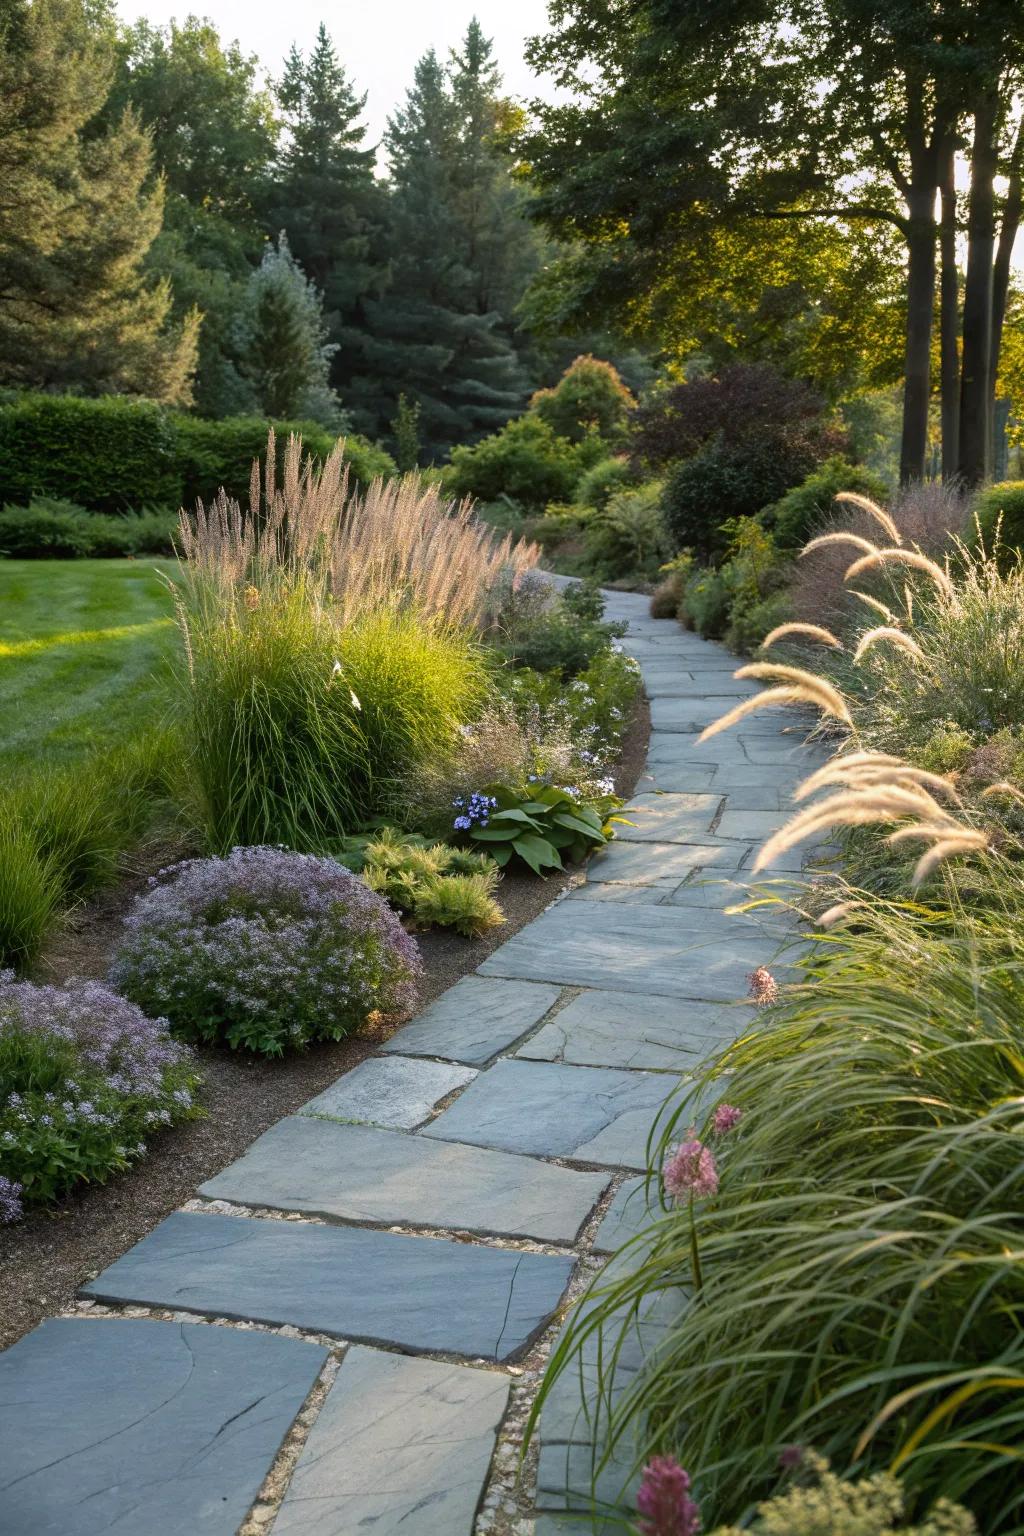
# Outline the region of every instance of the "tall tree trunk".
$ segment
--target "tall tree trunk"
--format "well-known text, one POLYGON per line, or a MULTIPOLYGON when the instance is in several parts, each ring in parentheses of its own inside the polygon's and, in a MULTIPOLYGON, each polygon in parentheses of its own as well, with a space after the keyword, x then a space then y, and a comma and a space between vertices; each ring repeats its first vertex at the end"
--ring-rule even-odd
POLYGON ((937 176, 927 155, 928 171, 915 169, 915 178, 907 194, 907 241, 908 245, 907 318, 900 482, 903 486, 925 477, 931 378, 931 345, 936 278, 936 228, 935 207, 937 176))
POLYGON ((995 177, 998 170, 998 91, 989 87, 980 95, 975 108, 968 215, 968 253, 964 300, 958 473, 965 486, 973 487, 984 481, 991 472, 993 436, 993 381, 992 358, 994 275, 996 228, 995 177))
POLYGON ((994 401, 1008 295, 1013 249, 1024 209, 1024 121, 1021 122, 1008 167, 1008 187, 1004 202, 994 266, 991 357, 990 361, 991 377, 990 385, 991 397, 994 401))
POLYGON ((941 211, 940 234, 941 270, 940 287, 940 347, 942 474, 944 482, 954 479, 957 473, 959 454, 960 365, 959 360, 959 276, 957 266, 957 197, 955 185, 955 145, 951 140, 944 154, 940 175, 941 211))

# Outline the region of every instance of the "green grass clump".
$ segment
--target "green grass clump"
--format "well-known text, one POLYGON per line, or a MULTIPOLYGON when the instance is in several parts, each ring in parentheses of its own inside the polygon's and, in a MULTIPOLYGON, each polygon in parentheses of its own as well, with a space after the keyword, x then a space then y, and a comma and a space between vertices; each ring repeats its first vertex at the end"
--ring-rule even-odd
MULTIPOLYGON (((1024 1434, 1024 1162, 1024 972, 1019 920, 1024 888, 1012 865, 992 865, 1006 900, 961 916, 953 933, 947 915, 875 901, 864 909, 859 932, 833 938, 812 956, 802 984, 716 1061, 665 1117, 654 1166, 695 1118, 696 1097, 727 1072, 729 1103, 742 1109, 742 1122, 720 1149, 720 1194, 694 1207, 703 1289, 678 1311, 647 1365, 612 1403, 606 1393, 597 1409, 606 1452, 639 1432, 638 1459, 669 1452, 693 1473, 706 1520, 740 1520, 778 1485, 778 1453, 789 1444, 812 1446, 842 1472, 897 1471, 916 1510, 942 1495, 967 1505, 987 1533, 1020 1531, 1024 1502, 1019 1453, 1024 1434)), ((689 1206, 663 1207, 652 1190, 655 1215, 631 1256, 598 1285, 554 1368, 574 1367, 574 1351, 599 1326, 608 1363, 641 1305, 694 1284, 689 1206)))
POLYGON ((8 819, 4 807, 0 805, 0 967, 23 971, 37 958, 59 907, 61 889, 57 870, 41 856, 34 840, 23 826, 8 819))
POLYGON ((190 663, 186 716, 191 767, 209 848, 222 853, 237 845, 281 842, 300 850, 332 845, 376 816, 389 816, 400 809, 421 771, 450 747, 459 723, 477 709, 483 691, 483 665, 465 633, 421 620, 414 612, 378 611, 343 629, 335 623, 329 608, 298 579, 234 604, 214 603, 187 616, 190 663))

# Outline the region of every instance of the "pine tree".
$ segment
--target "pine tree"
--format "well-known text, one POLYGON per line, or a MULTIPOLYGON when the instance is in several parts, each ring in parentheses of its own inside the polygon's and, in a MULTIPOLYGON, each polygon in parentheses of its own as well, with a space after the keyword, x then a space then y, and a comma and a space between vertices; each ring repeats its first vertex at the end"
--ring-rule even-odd
POLYGON ((271 417, 313 419, 339 432, 345 426, 336 395, 329 385, 330 360, 335 346, 327 341, 320 294, 292 257, 286 234, 282 231, 276 244, 269 245, 258 270, 250 278, 247 310, 237 344, 261 412, 271 417))
POLYGON ((357 95, 342 66, 323 23, 308 61, 294 45, 276 90, 288 132, 286 146, 280 162, 270 211, 271 229, 285 228, 295 257, 322 294, 329 333, 336 346, 332 371, 334 381, 344 390, 359 365, 364 300, 380 289, 384 275, 380 233, 385 216, 384 195, 374 176, 375 149, 362 147, 367 128, 359 122, 367 97, 357 95))
POLYGON ((113 76, 112 27, 104 7, 71 0, 5 0, 0 17, 0 337, 0 379, 22 386, 139 393, 164 402, 189 402, 199 319, 191 313, 176 327, 167 326, 173 298, 168 283, 148 279, 142 264, 162 224, 163 187, 150 181, 151 143, 135 115, 128 111, 104 132, 86 137, 83 131, 103 106, 113 76))
POLYGON ((512 308, 521 291, 497 255, 503 241, 514 247, 520 239, 521 211, 503 194, 512 185, 492 143, 498 114, 498 77, 486 42, 474 22, 463 51, 446 70, 432 50, 420 60, 404 106, 390 118, 385 140, 391 163, 390 239, 393 281, 383 299, 366 307, 373 335, 368 348, 370 375, 358 381, 360 404, 376 413, 378 428, 396 417, 398 395, 404 392, 419 402, 425 446, 433 455, 499 427, 525 403, 526 383, 512 339, 512 308))

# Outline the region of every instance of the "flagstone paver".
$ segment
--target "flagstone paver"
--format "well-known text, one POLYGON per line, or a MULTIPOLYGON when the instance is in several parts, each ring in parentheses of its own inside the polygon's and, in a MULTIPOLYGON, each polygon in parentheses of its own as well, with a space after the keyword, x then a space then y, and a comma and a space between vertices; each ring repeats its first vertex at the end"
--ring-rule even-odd
POLYGON ((18 1536, 232 1536, 246 1515, 270 1464, 326 1360, 328 1352, 313 1344, 261 1333, 212 1328, 196 1324, 128 1319, 66 1319, 47 1320, 0 1357, 0 1531, 18 1536))
POLYGON ((556 1308, 573 1267, 571 1258, 361 1229, 207 1214, 175 1213, 83 1289, 95 1299, 190 1310, 205 1314, 302 1328, 348 1339, 497 1360, 508 1359, 536 1334, 556 1308))
POLYGON ((474 975, 460 980, 410 1024, 405 1026, 383 1047, 383 1051, 444 1058, 470 1064, 480 1064, 513 1045, 548 1012, 559 996, 559 988, 535 983, 486 979, 474 975))
POLYGON ((660 996, 610 992, 585 991, 559 1012, 517 1051, 518 1057, 591 1066, 690 1072, 713 1051, 714 1042, 731 1038, 742 1029, 742 1012, 715 1005, 660 996))
POLYGON ((371 1529, 375 1536, 452 1536, 471 1528, 509 1392, 509 1379, 494 1372, 381 1353, 358 1346, 348 1350, 337 1381, 312 1430, 293 1475, 274 1529, 276 1536, 362 1536, 371 1529))
POLYGON ((328 1116, 337 1120, 360 1122, 385 1127, 410 1129, 426 1120, 438 1102, 473 1079, 476 1074, 471 1068, 402 1056, 380 1056, 367 1059, 301 1108, 301 1114, 328 1116))
POLYGON ((605 1165, 637 1168, 646 1166, 646 1146, 650 1128, 666 1097, 666 1081, 658 1074, 578 1067, 553 1062, 502 1059, 424 1130, 425 1135, 541 1156, 562 1157, 605 1165))
MULTIPOLYGON (((305 1329, 338 1341, 342 1367, 317 1410, 273 1524, 278 1536, 485 1536, 530 1530, 537 1536, 587 1536, 624 1529, 629 1514, 593 1515, 592 1408, 602 1342, 589 1336, 581 1364, 556 1381, 540 1418, 536 1500, 527 1507, 508 1480, 518 1461, 517 1433, 500 1427, 510 1390, 530 1390, 510 1369, 556 1317, 580 1258, 638 1263, 657 1198, 657 1178, 645 1178, 649 1139, 669 1094, 758 1018, 746 998, 748 972, 765 963, 784 981, 779 943, 801 935, 801 920, 776 908, 733 914, 764 881, 785 880, 823 850, 793 849, 755 877, 756 848, 788 811, 794 787, 829 755, 826 745, 804 740, 811 717, 760 710, 702 742, 703 729, 757 689, 722 649, 647 615, 646 598, 610 593, 607 616, 629 621, 624 646, 640 662, 653 718, 648 754, 622 834, 573 888, 359 1066, 258 1139, 245 1155, 202 1187, 202 1197, 224 1205, 175 1213, 83 1290, 89 1300, 211 1318, 206 1324, 119 1317, 47 1323, 0 1359, 0 1532, 12 1508, 17 1536, 220 1536, 237 1530, 326 1357, 319 1344, 264 1331, 305 1329)), ((630 1383, 687 1299, 672 1290, 650 1299, 618 1351, 612 1398, 630 1383)), ((595 1488, 601 1498, 630 1500, 636 1473, 626 1442, 595 1488)))
POLYGON ((571 1244, 607 1185, 609 1176, 563 1169, 528 1158, 369 1127, 297 1116, 283 1119, 258 1139, 241 1158, 201 1187, 207 1198, 373 1224, 438 1227, 533 1239, 541 1242, 571 1244))

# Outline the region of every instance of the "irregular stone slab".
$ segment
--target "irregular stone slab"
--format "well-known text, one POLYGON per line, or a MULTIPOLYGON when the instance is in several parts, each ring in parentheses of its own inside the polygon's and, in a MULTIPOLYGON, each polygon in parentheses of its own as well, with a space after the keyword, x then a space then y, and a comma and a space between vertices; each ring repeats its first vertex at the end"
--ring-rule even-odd
POLYGON ((720 913, 664 905, 635 907, 610 903, 561 902, 493 952, 479 968, 485 974, 539 979, 606 990, 728 1002, 746 996, 748 973, 769 961, 776 946, 755 929, 720 913))
MULTIPOLYGON (((734 695, 720 694, 702 698, 656 698, 651 701, 651 720, 653 728, 662 731, 699 732, 729 712, 739 702, 734 695)), ((784 706, 770 705, 745 717, 742 723, 745 735, 767 735, 774 738, 785 726, 793 724, 793 715, 784 706)), ((708 744, 714 746, 713 740, 708 744)))
POLYGON ((681 698, 699 699, 711 690, 717 698, 729 697, 734 704, 739 698, 751 696, 761 691, 761 685, 742 679, 736 679, 726 670, 694 676, 682 672, 674 674, 670 669, 661 667, 650 670, 645 666, 643 672, 645 691, 650 699, 663 698, 681 698))
POLYGON ((619 814, 636 825, 616 824, 617 840, 650 843, 701 843, 710 831, 712 822, 720 810, 723 797, 715 794, 674 793, 656 794, 643 793, 635 795, 619 814))
POLYGON ((633 842, 617 839, 596 854, 588 866, 588 879, 595 882, 612 881, 651 885, 678 884, 696 869, 710 868, 732 870, 738 868, 748 849, 748 845, 734 843, 692 842, 633 842))
POLYGON ((261 1333, 145 1319, 60 1319, 47 1321, 0 1356, 0 1530, 18 1536, 234 1536, 328 1355, 314 1344, 261 1333))
POLYGON ((509 1358, 535 1336, 558 1305, 575 1259, 353 1228, 194 1213, 174 1213, 85 1288, 83 1293, 104 1301, 132 1302, 277 1325, 287 1324, 361 1342, 391 1344, 407 1350, 452 1353, 498 1360, 509 1358))
POLYGON ((737 1015, 716 1005, 663 997, 595 990, 583 992, 549 1021, 517 1051, 518 1057, 582 1065, 693 1073, 715 1049, 715 1037, 722 1038, 722 1018, 728 1014, 737 1033, 741 1022, 737 1015))
POLYGON ((300 1114, 329 1116, 336 1119, 393 1128, 410 1129, 426 1120, 438 1102, 473 1079, 476 1071, 466 1067, 402 1056, 369 1057, 301 1108, 300 1114))
POLYGON ((512 1044, 536 1024, 557 1000, 559 989, 531 983, 494 980, 471 976, 460 980, 412 1022, 404 1027, 382 1047, 383 1051, 440 1057, 472 1064, 483 1063, 512 1044))
POLYGON ((371 1529, 375 1536, 470 1536, 509 1391, 509 1379, 496 1372, 378 1352, 357 1346, 350 1349, 299 1458, 274 1527, 277 1536, 360 1536, 371 1529))
MULTIPOLYGON (((731 787, 727 776, 723 776, 722 793, 726 800, 726 812, 765 812, 773 814, 783 810, 792 815, 791 790, 777 783, 731 787)), ((797 781, 794 777, 793 788, 797 781)))
POLYGON ((376 1128, 294 1116, 278 1122, 249 1148, 243 1157, 201 1187, 201 1194, 242 1204, 297 1211, 359 1223, 437 1227, 571 1244, 608 1183, 605 1175, 576 1172, 497 1151, 486 1151, 376 1128))
POLYGON ((479 1077, 466 1094, 433 1122, 423 1135, 543 1156, 575 1158, 615 1166, 645 1168, 647 1137, 671 1087, 661 1075, 569 1066, 555 1063, 512 1059, 503 1059, 479 1077))
POLYGON ((713 763, 697 763, 685 758, 675 763, 669 762, 656 764, 650 762, 638 781, 638 790, 658 789, 673 793, 701 792, 715 787, 717 769, 713 763))
POLYGON ((646 1229, 660 1210, 656 1190, 649 1191, 647 1178, 641 1177, 627 1180, 617 1190, 599 1227, 593 1245, 596 1252, 616 1252, 646 1229), (649 1201, 654 1201, 653 1212, 649 1201))
POLYGON ((635 1510, 635 1497, 640 1481, 640 1473, 628 1451, 628 1440, 601 1465, 591 1446, 579 1441, 566 1443, 545 1441, 541 1446, 538 1463, 536 1506, 541 1510, 585 1513, 593 1509, 595 1500, 599 1508, 607 1510, 616 1506, 625 1511, 635 1510))
POLYGON ((564 899, 572 901, 586 901, 615 902, 628 905, 656 905, 667 899, 676 887, 670 885, 662 886, 644 886, 610 882, 588 883, 572 889, 564 899))
POLYGON ((733 809, 728 803, 715 831, 718 837, 757 843, 764 842, 771 833, 780 828, 790 819, 792 813, 778 809, 773 811, 733 809))

